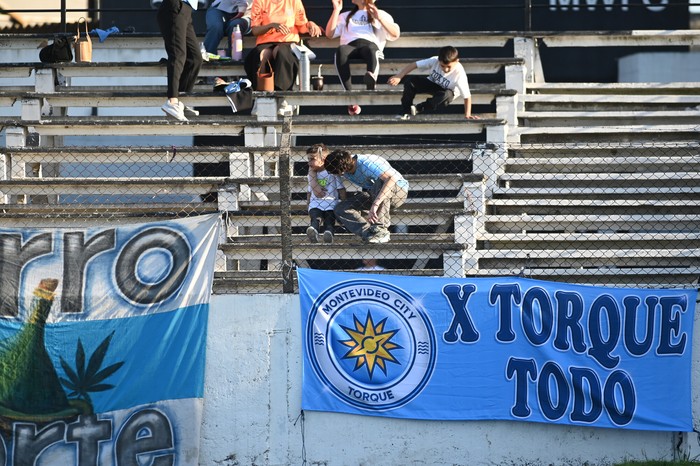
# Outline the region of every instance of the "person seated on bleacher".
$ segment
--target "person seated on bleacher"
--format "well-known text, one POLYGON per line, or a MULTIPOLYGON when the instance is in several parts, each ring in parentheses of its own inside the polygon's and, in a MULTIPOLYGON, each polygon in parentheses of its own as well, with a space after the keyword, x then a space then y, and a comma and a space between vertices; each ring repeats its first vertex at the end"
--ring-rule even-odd
MULTIPOLYGON (((341 14, 342 0, 332 0, 333 10, 326 27, 326 36, 332 39, 340 36, 340 45, 336 51, 334 59, 337 72, 344 90, 352 90, 350 63, 350 59, 362 59, 368 67, 363 79, 368 90, 375 90, 379 71, 379 60, 384 58, 383 50, 387 40, 394 41, 400 37, 400 27, 394 21, 391 15, 385 11, 377 8, 373 0, 352 0, 353 9, 341 14)), ((351 116, 361 113, 361 107, 357 105, 349 105, 348 112, 351 116)))
POLYGON ((291 44, 300 42, 300 33, 307 33, 313 37, 320 37, 324 31, 312 21, 308 20, 301 0, 253 0, 251 11, 251 21, 252 33, 256 38, 256 47, 248 53, 245 59, 244 67, 249 80, 257 87, 256 75, 261 63, 270 60, 274 74, 275 90, 291 90, 295 83, 298 67, 298 62, 291 48, 291 44))
POLYGON ((468 119, 476 119, 480 118, 471 113, 472 102, 467 75, 459 60, 457 48, 450 46, 440 48, 438 55, 409 64, 397 74, 389 78, 388 83, 393 86, 398 85, 404 77, 417 68, 428 70, 427 76, 413 76, 404 81, 403 95, 401 100, 402 112, 398 117, 405 120, 421 113, 434 112, 441 108, 446 107, 458 96, 462 96, 464 100, 464 116, 468 119), (413 105, 413 101, 417 93, 426 93, 432 95, 426 101, 417 105, 413 105))
MULTIPOLYGON (((203 43, 206 51, 211 54, 217 55, 218 50, 217 48, 223 37, 230 38, 236 26, 239 26, 242 35, 246 35, 250 33, 251 17, 250 9, 252 0, 214 0, 206 12, 206 32, 203 43)), ((229 48, 233 47, 233 44, 229 44, 229 48)))
POLYGON ((327 172, 336 175, 341 175, 354 184, 362 188, 362 192, 358 192, 337 204, 334 209, 335 215, 343 224, 347 230, 360 237, 366 243, 385 243, 390 241, 391 208, 403 205, 407 198, 409 186, 408 181, 382 157, 375 155, 352 155, 346 150, 336 150, 327 155, 324 165, 327 172), (366 218, 362 216, 362 210, 367 210, 368 214, 366 218))

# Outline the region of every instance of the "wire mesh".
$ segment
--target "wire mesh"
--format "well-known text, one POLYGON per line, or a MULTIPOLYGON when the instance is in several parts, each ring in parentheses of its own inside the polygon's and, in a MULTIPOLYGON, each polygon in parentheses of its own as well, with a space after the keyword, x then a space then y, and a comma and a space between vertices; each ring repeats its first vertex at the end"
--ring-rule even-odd
MULTIPOLYGON (((694 142, 604 143, 494 144, 474 143, 328 147, 347 150, 353 154, 374 154, 388 161, 410 184, 407 202, 391 211, 390 241, 380 244, 367 243, 338 222, 331 241, 324 241, 324 225, 319 226, 317 243, 309 235, 307 146, 290 147, 288 176, 280 176, 280 147, 256 148, 237 147, 5 149, 6 179, 0 181, 3 206, 0 217, 4 227, 49 226, 75 228, 119 222, 136 222, 220 212, 223 227, 217 263, 217 290, 221 292, 283 292, 283 240, 289 241, 293 266, 384 274, 467 277, 519 276, 587 284, 641 287, 696 287, 700 270, 700 163, 700 143, 694 142), (289 202, 280 202, 280 185, 288 183, 291 194, 289 202), (291 220, 284 229, 281 220, 285 214, 291 220)), ((347 179, 343 181, 348 195, 362 191, 347 179)))

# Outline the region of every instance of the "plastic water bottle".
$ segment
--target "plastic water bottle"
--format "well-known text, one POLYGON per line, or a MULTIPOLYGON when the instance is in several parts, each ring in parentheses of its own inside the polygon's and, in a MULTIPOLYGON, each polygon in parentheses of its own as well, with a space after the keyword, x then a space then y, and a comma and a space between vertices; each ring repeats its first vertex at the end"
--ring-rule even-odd
POLYGON ((231 58, 234 60, 242 60, 243 45, 242 36, 239 25, 236 25, 231 35, 231 58))

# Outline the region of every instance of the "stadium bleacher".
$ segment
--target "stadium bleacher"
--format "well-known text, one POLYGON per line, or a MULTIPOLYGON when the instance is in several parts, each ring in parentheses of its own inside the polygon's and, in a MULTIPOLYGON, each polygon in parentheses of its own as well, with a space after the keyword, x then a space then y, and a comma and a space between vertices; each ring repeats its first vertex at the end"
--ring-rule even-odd
MULTIPOLYGON (((251 115, 234 115, 204 81, 185 100, 195 108, 210 110, 184 124, 165 118, 159 110, 165 95, 164 83, 134 84, 139 78, 162 79, 166 68, 153 58, 163 47, 159 37, 126 35, 95 46, 95 63, 52 65, 21 61, 0 65, 0 103, 9 109, 0 119, 5 138, 0 189, 4 203, 0 224, 77 226, 119 221, 140 221, 219 211, 224 225, 215 288, 217 292, 281 292, 281 244, 291 244, 296 265, 347 270, 368 254, 384 261, 387 273, 454 276, 520 275, 573 282, 641 286, 695 286, 700 270, 700 249, 696 248, 700 218, 700 83, 548 83, 542 75, 537 43, 556 48, 590 43, 596 46, 673 46, 698 44, 700 31, 677 32, 639 31, 613 34, 408 33, 390 47, 412 50, 421 59, 422 49, 451 44, 461 48, 466 69, 480 78, 472 87, 477 120, 465 120, 458 111, 400 121, 393 118, 401 90, 381 83, 377 91, 341 92, 331 78, 323 91, 255 93, 257 105, 251 115), (364 245, 354 236, 340 231, 333 245, 307 243, 306 234, 304 146, 297 139, 331 140, 339 135, 355 139, 351 151, 376 153, 390 160, 411 182, 410 200, 395 212, 392 242, 384 245, 364 245), (134 144, 132 136, 191 137, 191 144, 158 147, 134 144), (117 147, 65 145, 64 138, 96 134, 120 141, 117 147), (201 136, 241 135, 244 145, 212 147, 194 143, 201 136), (469 48, 512 46, 513 57, 469 58, 469 48), (225 166, 225 174, 195 174, 196 164, 225 166), (343 112, 348 103, 358 103, 369 110, 354 118, 343 112), (139 50, 146 59, 126 62, 117 60, 128 50, 139 50), (282 230, 280 218, 291 215, 291 230, 282 230), (111 51, 111 61, 99 61, 101 47, 111 51), (291 131, 292 147, 282 145, 284 131, 291 131), (279 112, 286 105, 296 110, 285 120, 279 112), (290 178, 284 179, 280 163, 289 163, 290 178)), ((27 51, 41 38, 29 35, 0 35, 0 46, 27 51)), ((241 75, 240 63, 207 63, 201 76, 241 75)), ((407 59, 392 59, 389 47, 382 72, 385 77, 404 65, 407 59)), ((312 48, 332 48, 334 43, 324 38, 307 41, 312 48)))

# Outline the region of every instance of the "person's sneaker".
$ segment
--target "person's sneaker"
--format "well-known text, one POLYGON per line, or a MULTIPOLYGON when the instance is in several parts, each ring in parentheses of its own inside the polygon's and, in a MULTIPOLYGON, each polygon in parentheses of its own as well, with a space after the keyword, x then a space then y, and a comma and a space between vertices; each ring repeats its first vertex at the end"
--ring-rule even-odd
POLYGON ((367 242, 371 244, 377 244, 386 243, 390 241, 390 233, 386 228, 377 229, 373 234, 368 235, 367 242))
POLYGON ((224 92, 225 88, 230 84, 229 82, 220 77, 216 77, 214 78, 213 79, 213 91, 216 92, 224 92))
POLYGON ((419 113, 418 108, 414 105, 412 105, 410 109, 411 116, 415 116, 419 113))
POLYGON ((313 243, 318 243, 319 241, 319 236, 318 232, 313 226, 309 226, 306 231, 307 236, 310 242, 313 243))
POLYGON ((409 114, 399 114, 395 116, 396 119, 401 120, 407 120, 411 119, 411 115, 409 114))
POLYGON ((199 116, 200 112, 186 105, 182 104, 183 106, 183 112, 185 116, 189 116, 190 117, 195 116, 199 116))
POLYGON ((332 232, 327 230, 323 234, 323 242, 328 244, 332 244, 333 242, 334 237, 332 232))
POLYGON ((363 80, 366 86, 367 90, 375 90, 376 88, 376 79, 371 72, 367 71, 365 75, 364 74, 363 80))
POLYGON ((184 106, 179 101, 178 104, 173 104, 168 100, 161 108, 167 115, 180 121, 188 121, 184 113, 184 106))
POLYGON ((349 105, 348 108, 348 114, 351 115, 357 115, 361 113, 361 108, 360 106, 355 104, 356 105, 349 105))

